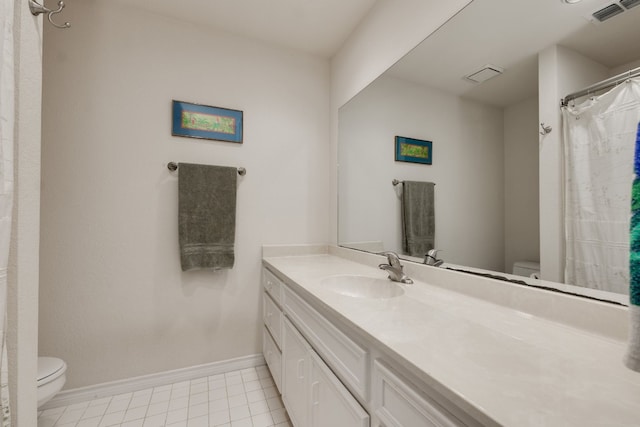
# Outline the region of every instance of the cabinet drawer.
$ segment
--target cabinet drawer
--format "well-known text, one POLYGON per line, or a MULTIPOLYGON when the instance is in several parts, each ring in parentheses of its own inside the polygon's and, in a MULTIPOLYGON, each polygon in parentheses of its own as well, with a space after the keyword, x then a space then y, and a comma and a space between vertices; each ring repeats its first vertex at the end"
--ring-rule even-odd
POLYGON ((352 340, 333 325, 303 300, 285 286, 283 286, 284 310, 287 315, 316 350, 340 378, 357 394, 364 400, 367 401, 367 374, 368 354, 366 350, 352 340))
POLYGON ((346 427, 370 427, 370 419, 368 414, 315 352, 311 349, 309 352, 311 360, 310 387, 311 407, 310 411, 311 427, 331 427, 335 426, 346 427))
POLYGON ((264 323, 273 337, 276 344, 281 348, 282 324, 282 313, 279 307, 274 302, 268 294, 264 292, 263 297, 263 317, 264 323))
POLYGON ((262 278, 263 282, 263 286, 265 290, 273 299, 280 307, 282 304, 282 296, 281 296, 283 284, 276 276, 265 268, 263 268, 263 276, 262 278))
POLYGON ((266 362, 271 373, 277 388, 282 393, 281 387, 282 369, 282 354, 274 342, 270 334, 266 328, 263 328, 263 354, 266 362))
POLYGON ((373 370, 373 410, 386 427, 410 427, 414 426, 433 427, 464 427, 464 424, 443 408, 422 393, 417 391, 409 384, 403 380, 379 361, 375 360, 373 370))

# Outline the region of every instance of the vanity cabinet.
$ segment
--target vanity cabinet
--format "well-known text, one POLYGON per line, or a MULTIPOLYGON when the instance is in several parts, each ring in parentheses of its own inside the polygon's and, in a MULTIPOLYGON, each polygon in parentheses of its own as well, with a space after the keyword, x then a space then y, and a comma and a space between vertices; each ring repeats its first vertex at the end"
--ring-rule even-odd
POLYGON ((262 279, 264 291, 263 296, 263 355, 270 370, 278 391, 282 392, 282 383, 281 379, 282 365, 282 345, 281 341, 282 331, 282 320, 283 314, 280 305, 281 301, 282 283, 271 273, 264 268, 262 279))
POLYGON ((369 427, 369 416, 330 369, 296 329, 286 317, 284 323, 283 356, 283 380, 282 397, 294 427, 330 427, 334 426, 349 427, 369 427))
POLYGON ((337 324, 321 314, 296 292, 283 283, 265 268, 263 277, 264 293, 263 315, 265 324, 264 349, 265 358, 282 396, 287 411, 294 427, 459 427, 480 425, 449 406, 444 407, 427 393, 428 387, 419 388, 403 377, 395 367, 396 362, 382 355, 374 342, 353 339, 349 328, 337 324))

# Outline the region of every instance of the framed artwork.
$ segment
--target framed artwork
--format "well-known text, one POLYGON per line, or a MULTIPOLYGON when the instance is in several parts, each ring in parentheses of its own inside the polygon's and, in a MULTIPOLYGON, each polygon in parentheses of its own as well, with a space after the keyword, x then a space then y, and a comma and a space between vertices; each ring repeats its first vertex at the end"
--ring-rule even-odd
POLYGON ((172 135, 185 137, 206 139, 238 143, 243 143, 243 111, 203 105, 172 100, 172 135))
POLYGON ((405 162, 418 163, 432 165, 432 141, 420 140, 411 138, 396 136, 395 139, 395 160, 405 162))

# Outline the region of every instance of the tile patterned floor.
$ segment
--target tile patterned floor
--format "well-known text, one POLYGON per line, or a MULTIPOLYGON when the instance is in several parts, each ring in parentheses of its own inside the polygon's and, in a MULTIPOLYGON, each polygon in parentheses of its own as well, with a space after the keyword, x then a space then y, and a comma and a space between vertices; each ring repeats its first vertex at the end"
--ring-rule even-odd
POLYGON ((38 414, 38 427, 107 427, 111 426, 128 427, 218 427, 292 427, 267 366, 252 368, 197 379, 94 400, 63 407, 44 410, 38 414))

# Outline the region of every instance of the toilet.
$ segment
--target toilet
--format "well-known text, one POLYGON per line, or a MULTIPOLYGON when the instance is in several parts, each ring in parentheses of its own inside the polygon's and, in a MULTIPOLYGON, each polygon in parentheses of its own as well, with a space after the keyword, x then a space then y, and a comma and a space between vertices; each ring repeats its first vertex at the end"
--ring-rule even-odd
POLYGON ((37 407, 39 408, 47 402, 61 390, 66 380, 66 372, 67 366, 65 362, 59 358, 49 357, 38 357, 37 370, 37 407))
POLYGON ((540 262, 524 261, 516 261, 513 265, 513 274, 515 275, 533 278, 538 279, 540 278, 540 262))

